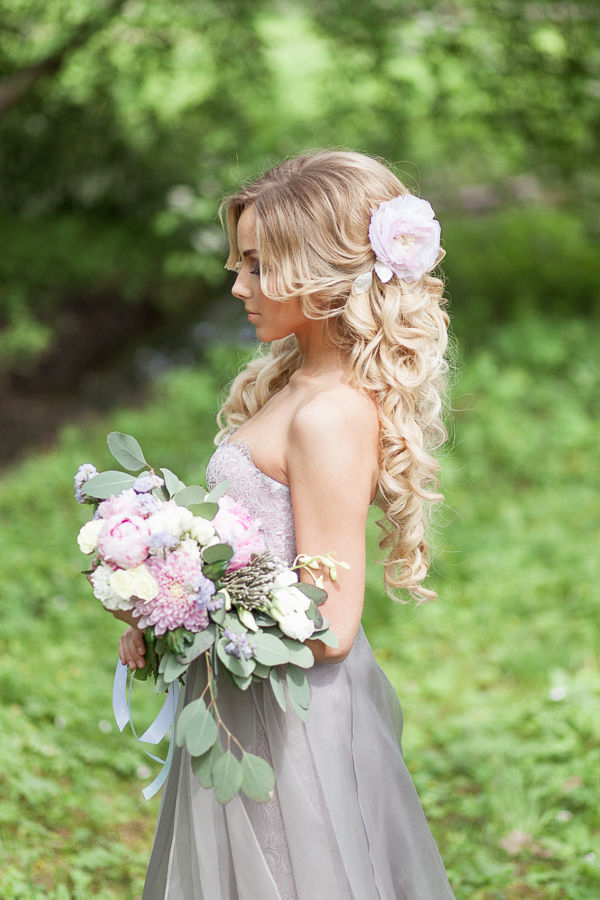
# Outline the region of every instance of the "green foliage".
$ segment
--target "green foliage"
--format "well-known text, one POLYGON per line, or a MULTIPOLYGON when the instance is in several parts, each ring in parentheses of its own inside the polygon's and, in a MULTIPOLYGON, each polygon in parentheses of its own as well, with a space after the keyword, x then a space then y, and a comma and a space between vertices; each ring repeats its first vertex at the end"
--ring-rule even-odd
MULTIPOLYGON (((596 546, 600 520, 598 496, 599 341, 588 321, 565 318, 557 325, 532 316, 485 332, 485 346, 461 363, 454 391, 455 437, 442 462, 446 507, 436 520, 433 583, 440 595, 435 604, 396 606, 383 594, 381 568, 369 565, 364 625, 377 657, 399 693, 405 713, 404 753, 458 897, 480 900, 524 897, 561 900, 587 900, 600 894, 599 833, 596 788, 600 758, 597 596, 599 576, 596 546)), ((137 435, 150 460, 164 460, 188 482, 204 482, 204 466, 213 445, 216 381, 208 372, 171 372, 144 410, 114 412, 107 421, 65 428, 55 449, 36 455, 0 479, 0 518, 11 525, 0 533, 0 568, 3 574, 0 677, 3 687, 0 753, 0 895, 7 900, 27 898, 139 898, 160 798, 139 805, 137 794, 157 766, 141 766, 141 748, 112 724, 111 691, 117 640, 123 626, 95 605, 83 577, 75 533, 88 514, 73 503, 70 478, 83 458, 107 468, 106 427, 137 435)), ((154 717, 161 700, 145 685, 134 685, 137 733, 154 717)), ((223 749, 215 743, 212 757, 193 760, 207 780, 223 749)), ((379 559, 374 524, 369 530, 369 558, 379 559)))

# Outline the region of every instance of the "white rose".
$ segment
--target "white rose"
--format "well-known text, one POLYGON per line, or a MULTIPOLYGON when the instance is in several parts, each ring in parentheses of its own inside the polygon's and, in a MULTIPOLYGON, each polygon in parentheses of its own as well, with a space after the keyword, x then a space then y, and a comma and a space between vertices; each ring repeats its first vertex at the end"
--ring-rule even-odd
POLYGON ((284 586, 272 588, 271 595, 274 602, 275 611, 284 616, 297 613, 304 613, 310 604, 310 599, 302 592, 298 588, 291 586, 284 586))
POLYGON ((98 538, 99 534, 102 529, 104 524, 104 520, 100 518, 98 519, 93 519, 82 526, 78 535, 77 540, 78 545, 82 553, 86 554, 90 554, 97 550, 98 538))
POLYGON ((116 593, 111 584, 111 577, 114 573, 110 566, 99 565, 91 575, 91 579, 94 596, 101 601, 105 608, 111 610, 128 610, 133 608, 134 604, 127 598, 123 598, 116 593))
POLYGON ((146 521, 150 529, 151 535, 162 531, 166 531, 179 540, 184 532, 189 532, 193 522, 194 517, 191 511, 184 507, 178 506, 173 500, 162 504, 160 510, 156 513, 152 514, 146 521))
POLYGON ((277 574, 272 585, 275 587, 286 587, 291 585, 297 583, 298 579, 297 573, 295 571, 288 569, 281 569, 277 574))
POLYGON ((150 601, 156 597, 159 589, 157 582, 144 563, 136 567, 128 569, 119 569, 113 572, 110 577, 110 585, 115 593, 123 600, 127 600, 133 597, 146 601, 150 601))
POLYGON ((209 520, 198 516, 193 516, 192 523, 189 529, 190 536, 202 546, 206 545, 210 541, 215 537, 215 530, 209 520))
POLYGON ((297 640, 303 642, 309 638, 313 633, 315 627, 313 622, 306 617, 303 612, 285 615, 278 620, 279 627, 283 633, 289 637, 297 640))

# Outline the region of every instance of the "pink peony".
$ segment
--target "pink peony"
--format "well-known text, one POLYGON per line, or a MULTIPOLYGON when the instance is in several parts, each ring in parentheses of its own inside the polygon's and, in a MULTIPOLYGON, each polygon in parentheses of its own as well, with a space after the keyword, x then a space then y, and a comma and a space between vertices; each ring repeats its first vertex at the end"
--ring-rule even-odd
POLYGON ((98 513, 101 518, 108 519, 115 516, 136 516, 139 514, 138 497, 133 489, 123 490, 118 496, 113 496, 103 501, 98 508, 98 513))
POLYGON ((112 516, 106 520, 98 539, 98 549, 102 559, 107 562, 126 569, 136 567, 145 561, 148 557, 150 530, 145 520, 135 515, 124 515, 120 514, 112 516))
POLYGON ((264 540, 260 532, 260 520, 252 518, 243 507, 230 497, 226 495, 218 500, 219 510, 213 519, 212 524, 221 540, 232 546, 234 553, 229 565, 229 570, 239 569, 249 563, 252 555, 259 553, 265 550, 264 540))
POLYGON ((202 574, 200 557, 198 553, 192 553, 182 549, 168 554, 165 560, 158 557, 151 558, 146 565, 158 584, 158 592, 152 600, 137 604, 136 613, 141 615, 137 626, 141 628, 153 626, 156 635, 160 635, 181 626, 192 632, 197 632, 205 629, 209 623, 206 604, 215 590, 215 585, 202 574))
POLYGON ((373 213, 369 229, 369 240, 377 259, 375 269, 381 281, 388 282, 394 274, 410 283, 415 282, 436 265, 440 248, 441 227, 430 204, 425 200, 406 194, 381 203, 378 209, 373 213))

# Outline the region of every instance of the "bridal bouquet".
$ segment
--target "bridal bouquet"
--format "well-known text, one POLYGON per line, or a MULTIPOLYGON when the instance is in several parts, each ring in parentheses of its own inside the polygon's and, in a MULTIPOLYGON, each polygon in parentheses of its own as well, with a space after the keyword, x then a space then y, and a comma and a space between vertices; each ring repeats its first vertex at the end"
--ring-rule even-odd
MULTIPOLYGON (((174 739, 191 753, 193 771, 206 788, 214 787, 217 800, 225 804, 240 790, 259 803, 269 800, 274 783, 273 771, 266 761, 245 750, 221 718, 217 701, 218 680, 228 676, 238 690, 246 691, 253 682, 269 682, 277 703, 284 711, 288 703, 303 721, 307 721, 310 691, 304 670, 313 666, 313 654, 304 642, 313 637, 335 647, 338 641, 318 607, 328 598, 317 570, 324 569, 334 581, 337 566, 348 567, 331 556, 298 556, 291 567, 280 562, 263 544, 258 523, 226 493, 227 481, 208 493, 198 485, 186 486, 171 470, 161 467, 162 478, 147 464, 139 444, 132 436, 112 431, 107 440, 112 455, 126 471, 97 471, 92 464, 82 464, 75 477, 75 494, 79 502, 94 505, 94 517, 81 527, 78 537, 79 549, 93 559, 86 573, 96 597, 108 611, 131 610, 144 634, 147 663, 131 677, 144 680, 153 675, 157 693, 174 692, 194 660, 206 669, 206 684, 201 696, 186 705, 179 714, 174 739), (313 583, 299 582, 297 573, 301 568, 311 573, 313 583)), ((173 720, 177 703, 172 703, 173 720)))

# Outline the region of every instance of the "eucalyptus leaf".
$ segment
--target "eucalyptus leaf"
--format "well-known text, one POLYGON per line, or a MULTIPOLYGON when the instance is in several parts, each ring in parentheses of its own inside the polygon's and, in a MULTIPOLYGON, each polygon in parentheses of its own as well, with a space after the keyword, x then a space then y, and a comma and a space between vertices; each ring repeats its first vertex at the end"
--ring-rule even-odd
POLYGON ((125 489, 131 488, 137 477, 132 475, 115 470, 108 470, 91 477, 84 485, 82 489, 85 494, 96 499, 105 499, 118 494, 125 489))
POLYGON ((165 486, 168 493, 169 497, 173 497, 177 492, 183 489, 186 485, 172 471, 167 468, 161 468, 160 470, 163 476, 165 482, 165 486))
POLYGON ((274 773, 270 765, 262 758, 244 751, 241 761, 242 772, 243 776, 241 786, 241 790, 251 799, 257 802, 266 802, 271 798, 275 783, 274 773))
POLYGON ((247 689, 253 681, 254 677, 253 673, 246 677, 242 677, 237 675, 230 671, 230 676, 237 688, 243 691, 247 689))
POLYGON ((224 606, 218 609, 210 612, 210 617, 213 622, 219 625, 222 625, 225 619, 225 611, 224 606))
POLYGON ((176 743, 181 747, 184 743, 191 756, 200 756, 214 744, 218 736, 217 726, 213 717, 206 707, 204 699, 200 698, 184 706, 179 716, 176 728, 176 743))
POLYGON ((290 663, 305 669, 310 668, 314 665, 314 657, 310 648, 304 644, 292 639, 285 637, 281 639, 288 649, 290 663))
POLYGON ((300 706, 305 709, 308 709, 310 698, 310 686, 305 674, 301 669, 294 665, 288 665, 286 668, 286 678, 289 696, 300 706))
POLYGON ((214 785, 212 774, 212 767, 223 754, 223 750, 219 741, 217 740, 210 749, 200 756, 191 758, 191 764, 193 772, 205 788, 212 788, 214 785))
POLYGON ((276 700, 278 704, 283 711, 286 711, 286 694, 283 679, 280 672, 277 668, 271 668, 269 675, 269 680, 276 700))
POLYGON ((118 463, 129 471, 138 472, 147 465, 141 447, 136 439, 130 435, 117 432, 110 432, 107 437, 107 444, 111 453, 118 463))
POLYGON ((216 485, 206 496, 206 501, 215 503, 219 499, 227 492, 229 485, 229 480, 225 478, 225 480, 216 485))
POLYGON ((238 634, 243 634, 247 633, 247 630, 238 617, 236 613, 227 612, 225 616, 223 626, 238 634))
POLYGON ((230 751, 227 751, 215 762, 212 768, 212 774, 216 798, 219 803, 224 804, 228 803, 238 791, 242 785, 243 775, 242 765, 230 751))
POLYGON ((254 675, 261 679, 266 679, 269 675, 270 669, 269 667, 257 662, 254 671, 254 675))
POLYGON ((255 665, 254 659, 246 659, 235 656, 226 652, 225 647, 229 640, 225 637, 221 637, 216 645, 217 653, 221 661, 230 672, 244 679, 253 673, 255 665))
POLYGON ((209 564, 220 562, 228 562, 233 555, 233 549, 229 544, 221 543, 217 543, 209 546, 203 549, 202 554, 203 561, 209 564))
POLYGON ((218 504, 211 502, 202 502, 200 503, 193 503, 189 505, 189 509, 193 512, 194 515, 211 521, 218 512, 218 504))
POLYGON ((273 666, 289 662, 289 651, 287 647, 280 638, 272 634, 259 632, 252 639, 255 646, 255 657, 258 662, 268 666, 273 666))
POLYGON ((314 601, 311 601, 310 605, 306 611, 306 615, 313 623, 316 631, 322 628, 324 624, 324 620, 322 615, 319 610, 318 607, 314 601))
POLYGON ((309 719, 308 710, 300 705, 290 693, 289 697, 291 705, 294 711, 305 724, 309 719))
POLYGON ((178 505, 188 508, 191 505, 203 503, 205 498, 205 492, 203 488, 198 485, 193 485, 184 487, 177 491, 173 498, 178 505))
POLYGON ((272 617, 267 614, 263 612, 254 612, 253 614, 256 624, 261 628, 270 628, 275 627, 277 623, 272 617))
POLYGON ((195 659, 211 647, 215 639, 215 629, 213 625, 209 625, 206 629, 197 633, 192 644, 186 648, 184 652, 180 654, 177 658, 180 663, 188 665, 195 659))
POLYGON ((169 686, 165 680, 162 674, 159 673, 156 678, 155 685, 155 689, 156 693, 163 693, 167 691, 169 686))
POLYGON ((163 675, 164 680, 166 684, 169 684, 176 680, 187 668, 187 663, 181 664, 173 653, 166 653, 161 660, 159 668, 159 673, 163 675))
POLYGON ((326 630, 314 635, 314 639, 322 641, 325 644, 333 648, 337 648, 339 645, 339 641, 337 637, 333 631, 329 628, 326 630))
POLYGON ((299 582, 294 586, 317 604, 317 606, 321 605, 326 601, 328 596, 327 591, 316 586, 316 585, 303 582, 299 582))

